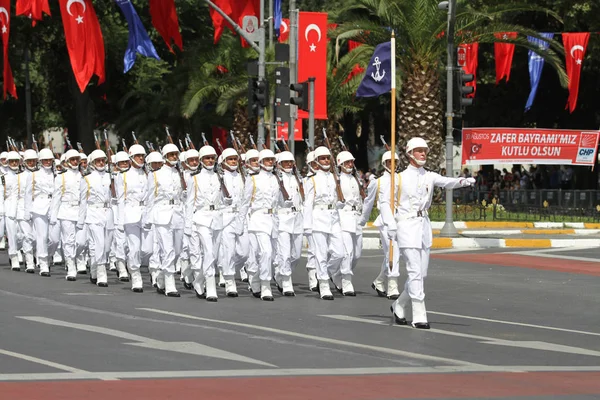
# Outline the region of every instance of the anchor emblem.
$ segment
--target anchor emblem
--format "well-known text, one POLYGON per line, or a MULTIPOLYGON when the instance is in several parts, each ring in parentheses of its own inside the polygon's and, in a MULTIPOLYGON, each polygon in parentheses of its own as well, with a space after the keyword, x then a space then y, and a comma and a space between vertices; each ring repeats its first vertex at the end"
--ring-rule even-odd
POLYGON ((376 71, 375 73, 371 73, 372 78, 377 82, 380 82, 385 76, 385 70, 383 70, 383 74, 380 74, 380 67, 381 63, 379 59, 379 57, 375 57, 374 62, 372 65, 376 67, 376 71))

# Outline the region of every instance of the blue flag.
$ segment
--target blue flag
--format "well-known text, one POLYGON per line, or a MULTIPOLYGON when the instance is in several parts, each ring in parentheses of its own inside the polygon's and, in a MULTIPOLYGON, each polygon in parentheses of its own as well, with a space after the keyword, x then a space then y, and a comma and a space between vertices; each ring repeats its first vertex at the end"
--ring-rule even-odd
POLYGON ((146 30, 143 25, 130 0, 115 0, 117 4, 121 9, 128 23, 129 31, 128 46, 124 58, 124 73, 127 73, 133 66, 136 60, 137 53, 147 57, 152 57, 160 61, 160 59, 150 39, 146 30))
MULTIPOLYGON (((544 59, 539 55, 531 50, 529 50, 529 70, 531 90, 525 107, 525 111, 528 111, 531 107, 535 98, 544 65, 544 59)), ((533 44, 538 46, 541 50, 545 50, 549 48, 549 42, 547 41, 528 36, 528 41, 533 44)), ((554 33, 540 33, 541 36, 550 40, 554 37, 554 33)))
POLYGON ((277 39, 280 35, 280 29, 282 18, 281 0, 274 0, 274 31, 276 35, 277 39))
POLYGON ((375 48, 374 53, 366 70, 365 75, 358 88, 356 93, 356 97, 375 97, 391 91, 391 81, 392 77, 391 64, 391 42, 386 42, 381 44, 380 44, 375 48))

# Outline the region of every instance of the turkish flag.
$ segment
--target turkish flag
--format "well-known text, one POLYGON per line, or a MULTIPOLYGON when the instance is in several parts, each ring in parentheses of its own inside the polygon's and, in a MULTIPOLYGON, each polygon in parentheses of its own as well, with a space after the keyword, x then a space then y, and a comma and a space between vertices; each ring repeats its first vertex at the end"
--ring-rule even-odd
POLYGON ((149 11, 151 16, 152 24, 162 37, 170 51, 174 53, 171 43, 173 41, 182 52, 183 50, 182 38, 180 33, 177 12, 175 6, 174 0, 150 0, 149 5, 149 11))
POLYGON ((82 94, 94 74, 99 77, 98 84, 102 84, 105 80, 105 52, 102 34, 98 20, 94 9, 91 0, 59 0, 59 3, 65 34, 68 51, 76 81, 82 94))
MULTIPOLYGON (((327 36, 327 13, 309 12, 299 12, 298 41, 298 82, 307 81, 309 77, 316 77, 314 98, 315 102, 314 109, 315 119, 327 119, 327 47, 328 43, 327 36)), ((308 113, 298 109, 298 118, 308 118, 308 113)))
POLYGON ((8 53, 10 30, 10 0, 0 0, 0 32, 2 36, 3 48, 3 98, 5 101, 7 92, 11 94, 15 98, 17 98, 16 88, 8 58, 8 53))
POLYGON ((578 95, 581 69, 590 36, 590 32, 583 32, 579 33, 563 33, 562 35, 566 58, 566 69, 569 80, 568 88, 569 90, 569 96, 567 106, 572 114, 576 106, 578 95))
POLYGON ((475 97, 476 87, 477 72, 478 62, 478 44, 476 41, 475 43, 463 44, 459 45, 459 47, 464 48, 466 52, 465 63, 463 69, 466 74, 473 74, 474 78, 473 81, 466 83, 466 86, 471 86, 475 89, 472 94, 467 95, 467 97, 473 98, 475 97))
MULTIPOLYGON (((295 123, 294 134, 294 141, 303 141, 303 130, 302 119, 298 118, 295 123)), ((277 139, 282 138, 286 141, 288 141, 289 135, 288 130, 289 132, 289 123, 285 122, 282 126, 277 125, 277 139)))
MULTIPOLYGON (((209 12, 214 28, 214 44, 217 44, 222 34, 224 26, 228 28, 233 31, 232 26, 217 12, 211 7, 209 7, 209 12)), ((231 4, 230 0, 213 0, 213 3, 223 11, 227 15, 231 17, 233 16, 233 8, 231 4)), ((161 1, 159 0, 153 0, 156 1, 161 1)), ((235 22, 235 18, 233 18, 235 22)))
POLYGON ((347 77, 342 83, 342 85, 344 85, 351 81, 355 76, 363 74, 366 70, 360 66, 361 65, 357 63, 350 72, 347 77))
POLYGON ((289 37, 290 31, 290 26, 291 24, 289 19, 283 18, 282 19, 280 31, 279 40, 280 44, 281 43, 287 42, 289 37))
MULTIPOLYGON (((511 43, 494 42, 495 52, 496 74, 496 85, 506 76, 506 82, 509 81, 512 63, 515 47, 515 45, 511 43)), ((517 36, 517 32, 502 32, 495 34, 496 38, 503 40, 510 39, 515 39, 517 36)))
MULTIPOLYGON (((260 0, 247 0, 243 1, 236 1, 234 8, 234 16, 237 18, 233 21, 237 21, 239 26, 243 28, 243 20, 245 16, 255 16, 259 20, 258 24, 260 25, 260 0)), ((242 37, 241 40, 242 47, 251 47, 242 37)), ((248 26, 246 29, 258 30, 260 26, 248 26)))
POLYGON ((42 12, 49 16, 51 15, 48 0, 17 0, 16 7, 16 16, 21 16, 22 15, 32 19, 32 26, 35 26, 37 22, 42 20, 42 12))

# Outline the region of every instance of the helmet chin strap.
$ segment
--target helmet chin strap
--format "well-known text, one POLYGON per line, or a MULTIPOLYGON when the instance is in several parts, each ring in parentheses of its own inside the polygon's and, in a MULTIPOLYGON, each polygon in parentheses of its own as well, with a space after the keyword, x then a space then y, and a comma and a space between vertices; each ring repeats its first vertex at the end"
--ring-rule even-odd
POLYGON ((329 165, 325 166, 319 163, 318 162, 320 169, 322 169, 324 171, 329 171, 331 167, 331 165, 329 165))
POLYGON ((268 172, 272 172, 273 170, 273 166, 268 167, 262 164, 260 164, 261 168, 268 172))
POLYGON ((426 164, 426 160, 420 160, 416 159, 412 153, 411 152, 410 157, 417 165, 418 165, 422 167, 423 166, 426 164))

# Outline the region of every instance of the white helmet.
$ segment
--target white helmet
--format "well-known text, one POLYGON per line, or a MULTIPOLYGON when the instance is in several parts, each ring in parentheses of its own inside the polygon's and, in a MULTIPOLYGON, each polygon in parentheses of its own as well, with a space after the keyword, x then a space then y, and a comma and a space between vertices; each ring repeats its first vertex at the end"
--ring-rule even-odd
POLYGON ((24 161, 31 160, 36 160, 38 159, 38 155, 36 151, 32 149, 28 149, 24 152, 23 159, 24 161))
MULTIPOLYGON (((381 162, 383 167, 385 168, 385 170, 391 173, 390 169, 386 166, 386 161, 387 161, 391 160, 392 156, 392 155, 391 151, 387 151, 383 154, 381 162)), ((397 166, 400 160, 398 154, 395 154, 395 158, 397 162, 396 165, 397 166)))
POLYGON ((186 151, 184 151, 179 154, 179 160, 182 164, 186 159, 186 151))
POLYGON ((241 161, 245 162, 246 158, 246 153, 244 153, 240 155, 241 161))
POLYGON ((217 159, 217 154, 215 149, 212 146, 206 145, 199 150, 199 155, 200 161, 203 167, 208 170, 213 170, 215 165, 211 166, 206 166, 203 161, 203 158, 209 156, 213 156, 217 159))
POLYGON ((97 168, 95 164, 96 160, 104 158, 106 161, 107 157, 103 150, 98 149, 96 150, 95 150, 91 153, 90 154, 88 158, 91 167, 98 171, 106 171, 106 165, 102 168, 97 168))
POLYGON ((54 155, 52 151, 48 148, 43 148, 45 149, 40 150, 39 155, 39 159, 41 160, 54 159, 54 155))
POLYGON ((162 155, 159 152, 155 151, 151 151, 146 158, 146 161, 149 165, 150 163, 159 162, 164 163, 164 159, 162 155))
POLYGON ((259 162, 261 166, 265 171, 270 172, 273 170, 273 166, 268 167, 263 164, 262 161, 267 158, 271 158, 276 159, 276 158, 275 154, 270 150, 268 149, 264 149, 259 152, 259 162))
POLYGON ((222 162, 223 166, 223 167, 230 171, 234 171, 238 168, 236 167, 232 167, 230 166, 225 162, 227 158, 232 157, 237 157, 239 163, 239 156, 236 150, 232 148, 226 148, 219 157, 222 158, 221 164, 222 162))
POLYGON ((180 152, 178 148, 175 144, 169 143, 162 147, 162 155, 165 161, 166 161, 172 166, 176 165, 177 161, 171 161, 167 160, 166 156, 170 153, 177 153, 179 154, 180 152))
MULTIPOLYGON (((280 163, 284 161, 290 161, 295 162, 295 159, 293 154, 289 151, 284 151, 278 154, 278 163, 280 163)), ((293 169, 291 168, 285 168, 281 167, 281 171, 282 170, 287 173, 291 173, 293 169)))
POLYGON ((347 151, 343 151, 339 153, 338 154, 336 158, 337 165, 343 172, 348 173, 348 174, 352 172, 352 169, 344 168, 343 164, 348 161, 354 161, 355 159, 353 155, 349 152, 347 151))
POLYGON ((139 155, 141 155, 140 154, 145 156, 147 154, 145 148, 141 145, 137 144, 133 144, 129 149, 129 156, 134 157, 132 156, 139 155))
POLYGON ((88 160, 88 158, 86 154, 82 152, 78 153, 80 154, 80 159, 83 160, 88 160))
POLYGON ((319 165, 319 166, 322 170, 327 171, 330 169, 330 165, 325 166, 319 163, 318 162, 318 158, 322 156, 331 156, 331 153, 328 148, 324 146, 319 146, 321 147, 316 148, 314 152, 315 162, 316 160, 319 165))
POLYGON ((121 162, 125 161, 130 162, 130 159, 128 153, 124 151, 119 151, 115 156, 115 165, 116 163, 118 169, 123 172, 128 170, 130 167, 130 165, 124 168, 118 167, 118 163, 121 162))
POLYGON ((6 159, 8 154, 8 152, 4 151, 0 153, 0 159, 6 159))
POLYGON ((427 160, 418 160, 413 156, 412 151, 417 148, 425 148, 427 153, 429 150, 429 148, 426 141, 419 137, 415 137, 408 140, 406 148, 406 152, 409 156, 416 164, 420 166, 424 166, 427 160))
POLYGON ((248 169, 253 172, 255 173, 259 171, 259 168, 251 166, 248 161, 255 158, 259 158, 260 153, 255 149, 251 149, 246 152, 246 157, 245 161, 248 169))
POLYGON ((184 161, 189 169, 192 171, 196 171, 198 167, 197 165, 192 167, 192 166, 187 163, 188 159, 193 158, 199 158, 199 153, 197 150, 193 149, 190 149, 185 152, 185 156, 184 161))
MULTIPOLYGON (((21 161, 21 157, 19 153, 15 151, 9 151, 7 155, 7 160, 16 160, 21 161)), ((19 168, 20 163, 15 167, 9 166, 13 171, 17 171, 19 168)))
POLYGON ((67 161, 68 166, 68 167, 72 169, 76 169, 80 166, 75 166, 71 165, 68 161, 73 158, 81 158, 80 154, 77 150, 71 149, 65 153, 63 154, 64 158, 64 160, 61 156, 61 162, 66 161, 67 161))

